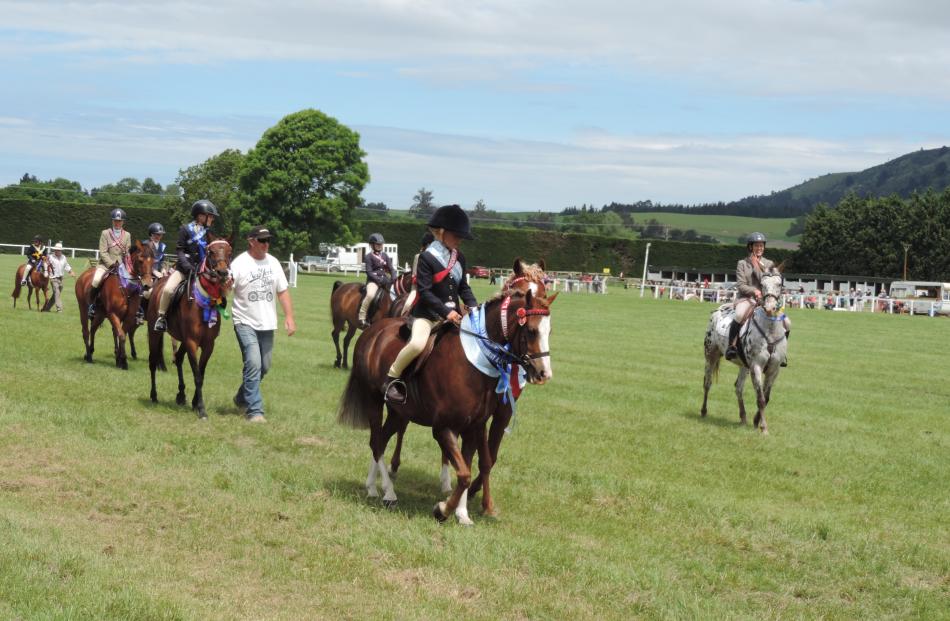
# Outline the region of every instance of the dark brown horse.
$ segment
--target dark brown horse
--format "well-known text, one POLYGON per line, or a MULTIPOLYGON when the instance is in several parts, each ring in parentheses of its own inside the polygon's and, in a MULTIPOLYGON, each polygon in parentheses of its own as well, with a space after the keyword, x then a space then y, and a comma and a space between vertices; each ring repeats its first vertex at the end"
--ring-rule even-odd
MULTIPOLYGON (((534 264, 526 265, 519 256, 514 262, 512 271, 501 286, 500 293, 505 294, 530 291, 545 298, 547 294, 545 283, 545 263, 543 259, 534 264)), ((491 429, 489 433, 489 447, 492 463, 497 462, 498 450, 512 415, 511 404, 502 404, 501 408, 492 418, 491 429)), ((404 435, 409 421, 404 419, 402 426, 397 433, 396 445, 390 463, 390 475, 395 478, 401 463, 401 453, 404 435)), ((442 486, 442 491, 448 493, 452 487, 449 471, 449 458, 443 455, 440 479, 442 486)), ((393 304, 392 316, 400 316, 394 309, 401 309, 406 300, 407 294, 398 298, 393 304)), ((481 488, 482 479, 481 474, 474 480, 470 490, 470 495, 476 495, 481 488)), ((494 515, 494 510, 485 512, 494 515)))
MULTIPOLYGON (((383 501, 388 506, 394 506, 397 499, 383 459, 386 444, 405 419, 430 428, 443 453, 449 456, 457 473, 457 483, 449 499, 434 506, 433 514, 441 521, 454 511, 460 524, 471 525, 467 509, 467 495, 471 480, 471 465, 474 454, 478 450, 483 489, 483 510, 493 508, 488 481, 491 465, 485 428, 487 420, 503 403, 495 389, 497 380, 481 373, 466 361, 457 329, 449 327, 443 332, 431 354, 418 369, 411 367, 407 383, 409 397, 405 405, 388 404, 389 415, 384 426, 382 417, 383 397, 381 389, 388 369, 405 342, 399 335, 403 320, 385 319, 371 326, 357 341, 353 368, 339 406, 338 421, 357 428, 369 428, 372 457, 366 485, 370 497, 376 496, 376 476, 380 476, 384 491, 383 501)), ((501 295, 485 303, 487 339, 498 347, 510 344, 512 358, 526 369, 530 383, 543 384, 552 377, 548 344, 551 325, 549 305, 555 300, 533 295, 530 291, 524 294, 501 295)))
POLYGON ((134 327, 136 315, 141 301, 141 293, 152 286, 152 267, 154 260, 154 254, 150 245, 143 245, 137 241, 131 248, 129 256, 129 277, 125 285, 121 284, 119 275, 114 271, 107 274, 102 280, 96 302, 96 313, 91 321, 88 317, 88 296, 95 270, 94 266, 88 269, 76 279, 75 290, 79 309, 85 353, 84 359, 91 363, 93 359, 95 334, 102 322, 108 317, 113 329, 115 357, 117 367, 127 370, 128 366, 125 346, 127 333, 134 327))
MULTIPOLYGON (((174 356, 179 381, 176 401, 177 405, 186 405, 186 400, 183 367, 184 358, 187 354, 193 375, 194 393, 191 406, 201 420, 207 418, 202 389, 207 364, 213 352, 215 340, 219 333, 222 318, 216 308, 225 304, 229 280, 232 248, 230 239, 217 238, 210 234, 206 257, 199 267, 194 281, 186 281, 185 290, 180 299, 170 308, 166 317, 168 334, 180 343, 174 356)), ((163 333, 153 329, 157 317, 160 297, 168 279, 167 275, 157 283, 147 310, 146 317, 149 328, 149 366, 151 378, 150 400, 157 403, 156 370, 164 368, 163 333)))
MULTIPOLYGON (((43 257, 43 259, 31 270, 29 279, 27 281, 27 296, 28 308, 32 309, 31 298, 34 292, 37 305, 37 310, 41 311, 45 305, 49 303, 48 289, 49 283, 49 265, 47 257, 43 257), (39 297, 40 290, 44 296, 44 304, 40 306, 39 297)), ((14 289, 12 293, 14 309, 21 292, 21 283, 27 264, 20 264, 16 270, 14 289)))
MULTIPOLYGON (((333 326, 331 334, 336 350, 336 358, 333 366, 340 368, 348 368, 348 350, 351 339, 359 327, 358 314, 363 295, 362 290, 364 283, 349 283, 345 284, 340 281, 336 281, 333 286, 330 302, 333 326), (339 342, 339 335, 343 328, 345 323, 348 331, 345 333, 342 351, 339 342)), ((388 290, 382 291, 374 313, 366 318, 370 324, 388 316, 392 302, 388 290)), ((393 285, 406 291, 411 284, 411 274, 404 274, 397 278, 393 285)))

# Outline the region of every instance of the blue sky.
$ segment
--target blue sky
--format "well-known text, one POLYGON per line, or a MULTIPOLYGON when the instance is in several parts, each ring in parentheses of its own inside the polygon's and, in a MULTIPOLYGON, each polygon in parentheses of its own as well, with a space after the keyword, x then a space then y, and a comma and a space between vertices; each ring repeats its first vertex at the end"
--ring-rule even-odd
POLYGON ((674 1, 661 3, 500 1, 354 0, 346 3, 233 1, 1 2, 0 184, 15 183, 25 171, 44 179, 63 176, 91 187, 129 176, 172 182, 178 171, 228 148, 251 149, 263 131, 287 114, 311 106, 359 131, 372 179, 363 197, 405 209, 420 186, 433 190, 436 202, 469 205, 480 199, 499 210, 561 210, 564 206, 645 200, 692 203, 725 200, 778 190, 825 173, 860 170, 913 150, 950 144, 946 110, 950 94, 950 6, 932 2, 674 1))

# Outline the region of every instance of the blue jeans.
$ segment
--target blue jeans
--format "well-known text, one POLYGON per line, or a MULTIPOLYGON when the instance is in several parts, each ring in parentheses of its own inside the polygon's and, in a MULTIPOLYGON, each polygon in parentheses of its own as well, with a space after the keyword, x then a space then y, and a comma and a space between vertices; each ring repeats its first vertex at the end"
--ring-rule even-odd
POLYGON ((260 388, 263 378, 269 369, 271 362, 274 338, 274 331, 258 331, 248 326, 235 323, 234 328, 242 354, 243 362, 243 381, 237 392, 235 399, 238 405, 246 406, 248 418, 264 414, 263 400, 260 388))

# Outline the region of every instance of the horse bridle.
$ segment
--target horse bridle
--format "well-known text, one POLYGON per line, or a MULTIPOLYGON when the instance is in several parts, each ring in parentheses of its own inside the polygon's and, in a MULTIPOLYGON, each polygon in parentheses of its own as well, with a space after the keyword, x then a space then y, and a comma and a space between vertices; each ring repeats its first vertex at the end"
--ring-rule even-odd
MULTIPOLYGON (((208 255, 206 254, 201 267, 205 269, 199 269, 197 276, 205 276, 214 283, 221 279, 216 270, 207 268, 207 263, 208 255)), ((224 239, 217 239, 208 243, 207 248, 210 249, 215 244, 219 243, 229 245, 228 241, 224 239)))
MULTIPOLYGON (((529 374, 535 371, 530 361, 551 355, 549 351, 532 354, 524 354, 518 355, 506 349, 500 344, 488 337, 459 327, 460 332, 477 338, 489 344, 495 353, 511 362, 519 365, 529 374)), ((551 312, 547 309, 527 309, 521 306, 516 312, 518 327, 524 326, 527 322, 529 316, 549 316, 551 312)), ((515 335, 513 332, 509 338, 507 316, 508 310, 511 300, 511 296, 506 296, 501 303, 500 318, 503 337, 506 343, 512 343, 511 337, 515 335)))

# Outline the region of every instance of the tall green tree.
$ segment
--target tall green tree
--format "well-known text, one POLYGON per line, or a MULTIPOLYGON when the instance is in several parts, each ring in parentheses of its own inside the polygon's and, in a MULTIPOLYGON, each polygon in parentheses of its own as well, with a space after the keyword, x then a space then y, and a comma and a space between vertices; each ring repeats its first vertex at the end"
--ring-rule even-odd
POLYGON ((413 197, 413 202, 409 209, 409 213, 412 215, 428 217, 436 210, 433 198, 433 192, 422 186, 413 197))
POLYGON ((190 220, 190 207, 196 201, 202 199, 211 200, 222 214, 216 223, 215 228, 228 234, 239 232, 241 217, 239 178, 246 156, 236 149, 228 149, 200 163, 179 171, 175 186, 166 188, 165 194, 168 198, 168 203, 175 208, 178 224, 182 224, 190 220))
POLYGON ((275 231, 274 250, 283 253, 317 248, 318 242, 351 243, 357 239, 358 232, 353 225, 353 211, 361 203, 360 193, 369 180, 368 166, 363 159, 365 155, 359 145, 359 134, 318 110, 308 109, 288 115, 267 131, 247 156, 239 178, 242 217, 241 231, 245 231, 258 224, 265 225, 275 231))

